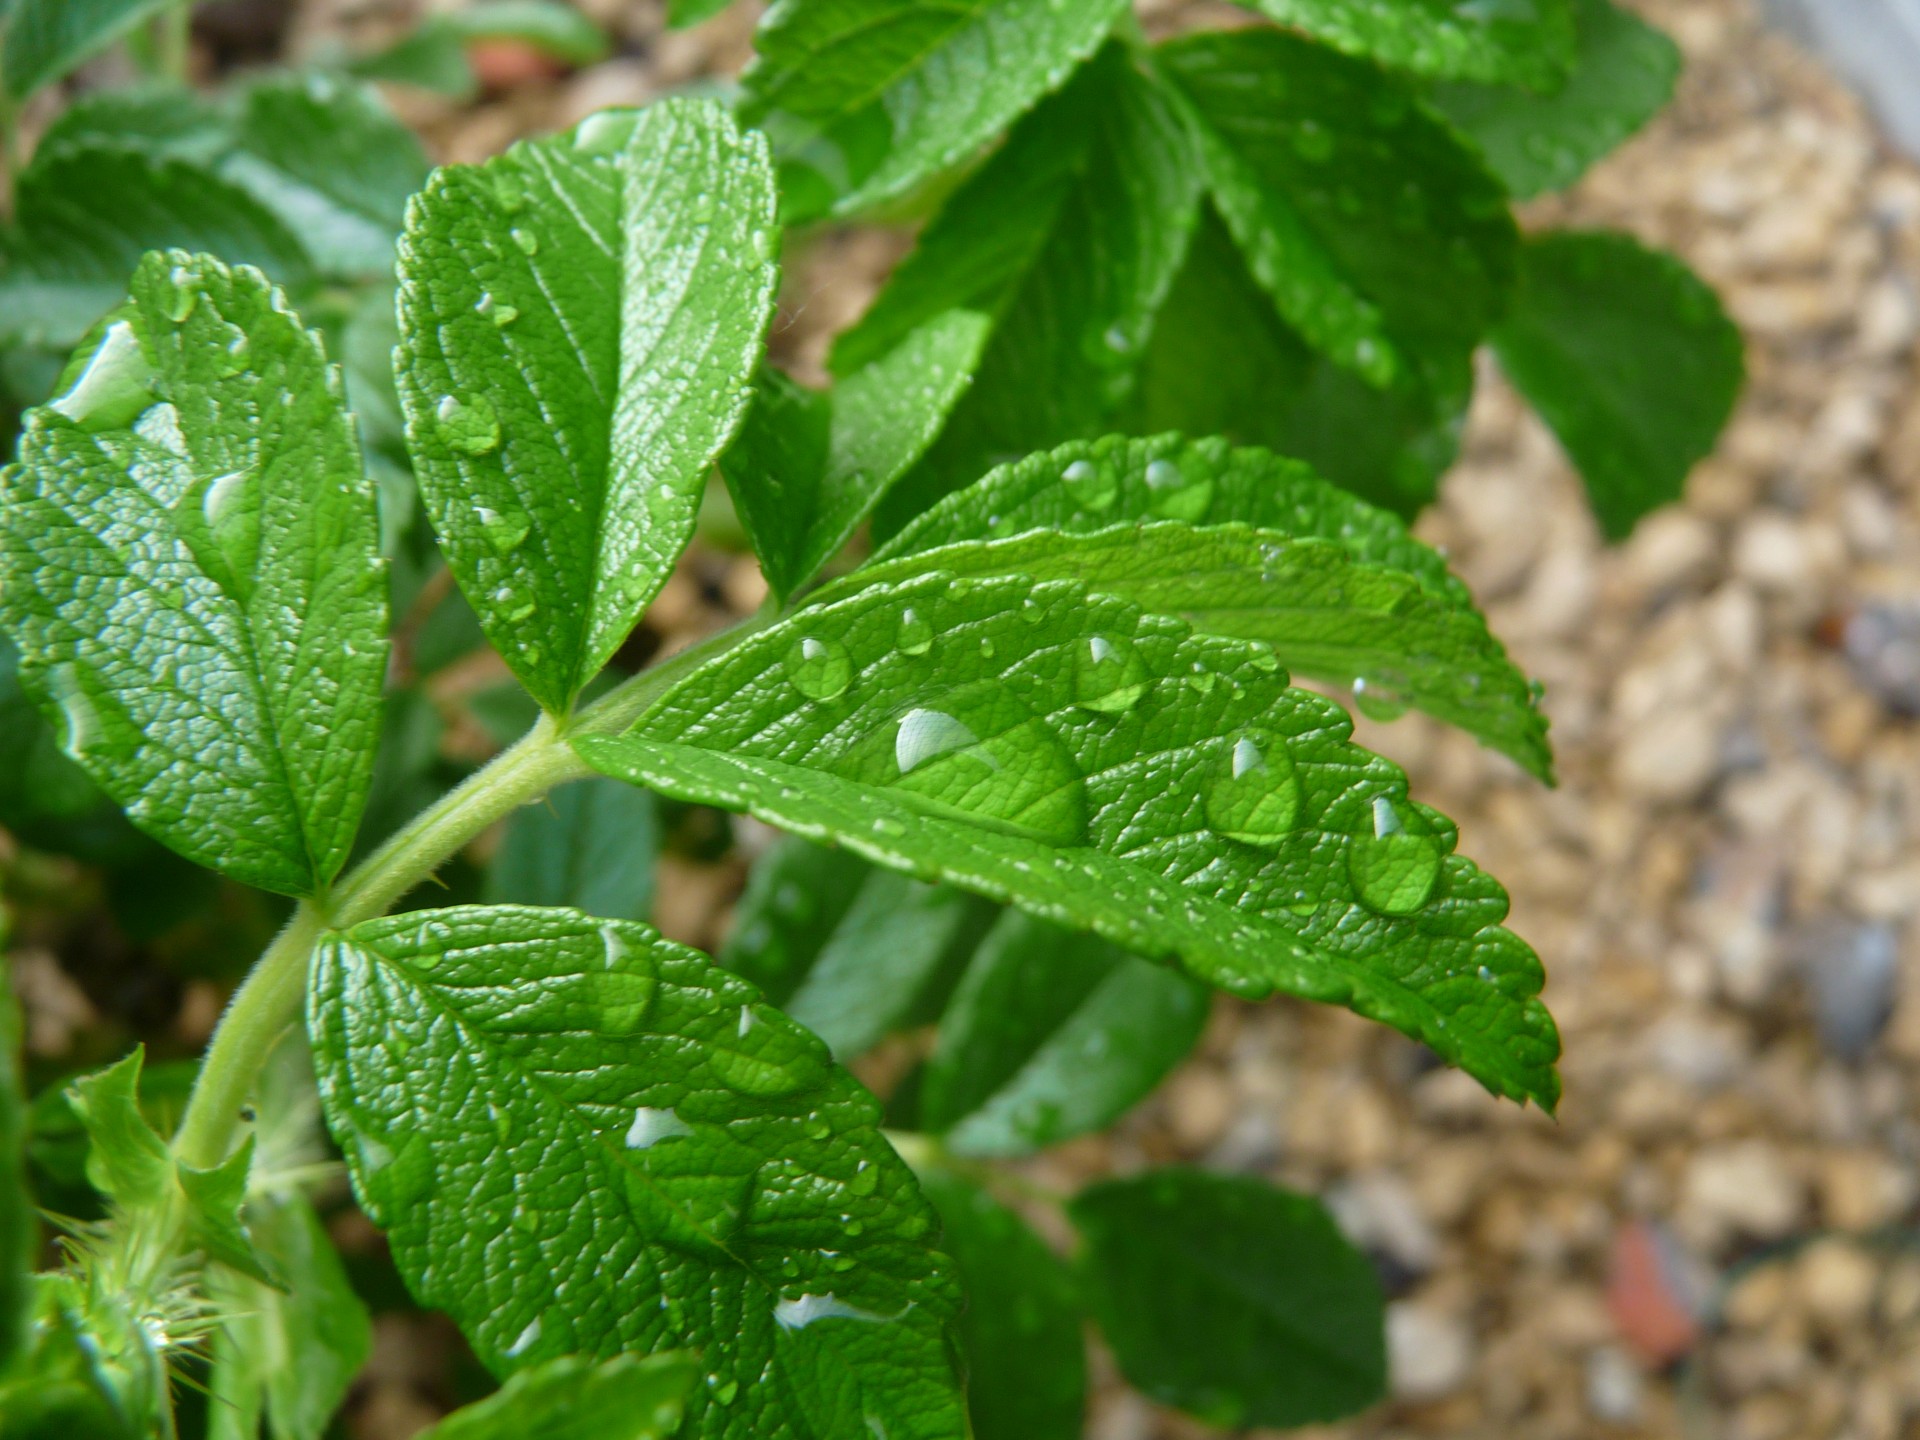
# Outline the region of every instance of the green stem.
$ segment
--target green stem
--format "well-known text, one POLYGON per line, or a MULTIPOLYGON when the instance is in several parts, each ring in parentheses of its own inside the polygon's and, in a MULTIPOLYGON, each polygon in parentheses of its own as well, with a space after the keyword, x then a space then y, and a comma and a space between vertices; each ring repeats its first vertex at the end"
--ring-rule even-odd
POLYGON ((187 84, 191 49, 191 22, 192 0, 177 0, 155 20, 153 33, 155 64, 161 75, 177 84, 187 84))

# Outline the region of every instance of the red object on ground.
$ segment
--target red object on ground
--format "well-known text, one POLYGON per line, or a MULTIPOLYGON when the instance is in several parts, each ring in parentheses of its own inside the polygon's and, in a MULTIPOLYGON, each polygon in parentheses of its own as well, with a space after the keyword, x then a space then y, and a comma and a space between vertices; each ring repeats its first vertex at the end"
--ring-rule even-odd
POLYGON ((470 42, 466 47, 467 58, 481 86, 488 91, 506 90, 522 84, 554 80, 567 73, 569 67, 533 46, 519 40, 507 39, 485 39, 470 42))
POLYGON ((1645 1360, 1661 1368, 1687 1355, 1699 1341, 1701 1328, 1691 1284, 1672 1240, 1647 1221, 1631 1221, 1617 1229, 1611 1253, 1606 1297, 1608 1310, 1623 1340, 1645 1360))

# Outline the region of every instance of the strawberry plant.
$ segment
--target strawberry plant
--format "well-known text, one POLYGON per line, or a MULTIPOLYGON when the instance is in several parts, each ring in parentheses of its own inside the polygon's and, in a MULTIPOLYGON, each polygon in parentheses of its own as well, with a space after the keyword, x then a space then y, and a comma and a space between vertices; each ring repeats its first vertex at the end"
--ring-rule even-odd
MULTIPOLYGON (((1608 3, 1264 0, 1273 27, 1148 43, 1115 4, 777 3, 736 107, 678 97, 431 174, 349 80, 267 81, 213 106, 177 91, 80 102, 23 172, 0 293, 19 295, 13 353, 77 346, 29 412, 0 487, 0 624, 8 636, 0 810, 30 843, 154 867, 125 924, 208 872, 228 938, 280 921, 194 1067, 120 1061, 27 1101, 0 1006, 0 1434, 322 1436, 370 1350, 368 1314, 314 1202, 340 1163, 416 1301, 449 1314, 502 1388, 442 1422, 445 1440, 524 1435, 1063 1440, 1081 1431, 1089 1323, 1143 1392, 1225 1427, 1307 1425, 1372 1404, 1386 1383, 1380 1283, 1316 1201, 1252 1179, 1170 1168, 1058 1195, 1034 1188, 1018 1159, 1111 1123, 1151 1091, 1197 1041, 1212 994, 1336 1003, 1403 1032, 1503 1097, 1553 1108, 1559 1047, 1536 955, 1504 926, 1506 895, 1305 676, 1351 686, 1376 713, 1417 707, 1552 780, 1540 699, 1444 564, 1405 525, 1448 460, 1483 341, 1557 429, 1615 534, 1672 493, 1722 423, 1739 376, 1738 342, 1699 280, 1622 236, 1518 235, 1507 199, 1564 184, 1655 109, 1671 83, 1671 47, 1608 3), (794 227, 861 214, 926 218, 913 250, 811 388, 769 362, 766 337, 794 227), (772 593, 752 617, 635 672, 628 643, 696 534, 716 466, 772 593), (786 832, 754 864, 728 941, 712 959, 646 925, 656 853, 675 814, 720 812, 786 832), (448 773, 426 676, 487 643, 517 681, 473 710, 511 742, 466 774, 448 773), (27 1192, 64 1185, 95 1211, 61 1220, 61 1264, 44 1268, 27 1192), (912 1062, 881 1100, 844 1066, 886 1041, 912 1062), (121 192, 164 217, 148 232, 103 218, 121 192), (1028 1224, 1044 1208, 1074 1241, 1064 1257, 1028 1224), (363 165, 295 141, 366 139, 363 165)), ((451 20, 372 69, 436 75, 451 20)), ((4 73, 41 73, 16 47, 56 11, 16 0, 4 73)))

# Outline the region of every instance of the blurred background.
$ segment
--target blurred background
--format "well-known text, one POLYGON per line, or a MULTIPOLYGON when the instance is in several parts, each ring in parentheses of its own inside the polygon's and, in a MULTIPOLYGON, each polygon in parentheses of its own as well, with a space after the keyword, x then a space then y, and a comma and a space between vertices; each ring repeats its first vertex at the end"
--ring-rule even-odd
MULTIPOLYGON (((1720 291, 1749 340, 1750 385, 1718 453, 1694 472, 1684 500, 1607 549, 1556 442, 1489 369, 1471 417, 1464 455, 1417 529, 1447 552, 1522 667, 1545 681, 1562 785, 1548 793, 1493 753, 1417 717, 1360 727, 1362 740, 1407 765, 1418 796, 1460 820, 1463 848, 1511 889, 1514 927, 1544 957, 1567 1052, 1559 1120, 1496 1101, 1398 1035, 1334 1009, 1220 1002, 1197 1056, 1121 1127, 1031 1162, 1058 1184, 1177 1158, 1262 1174, 1325 1196, 1389 1285, 1394 1401, 1332 1435, 1891 1440, 1920 1433, 1920 452, 1920 164, 1920 68, 1920 7, 1909 0, 1637 0, 1688 60, 1675 105, 1568 194, 1531 207, 1528 222, 1616 227, 1678 252, 1720 291)), ((104 1061, 141 1038, 162 1058, 193 1055, 272 915, 258 896, 203 911, 177 861, 119 879, 1 837, 13 963, 39 1079, 104 1061)), ((395 83, 388 97, 436 161, 481 159, 522 136, 739 70, 758 11, 750 2, 676 33, 652 2, 579 0, 610 41, 609 56, 584 66, 510 38, 466 44, 472 79, 448 94, 395 83)), ((349 1411, 349 1433, 367 1440, 408 1437, 478 1383, 451 1327, 408 1309, 371 1230, 349 1211, 336 1225, 381 1313, 373 1364, 349 1411)), ((373 53, 415 32, 430 7, 378 0, 218 0, 196 10, 190 63, 203 79, 255 63, 373 53)), ((792 253, 775 353, 811 380, 828 336, 860 313, 905 240, 869 230, 817 236, 792 253)), ((672 815, 652 911, 669 936, 714 947, 764 833, 692 811, 672 815)), ((658 601, 630 658, 683 644, 758 604, 765 588, 719 522, 658 601)), ((496 692, 507 672, 483 653, 435 672, 410 740, 425 770, 455 774, 499 743, 470 699, 496 692)), ((1098 1440, 1155 1440, 1204 1432, 1110 1388, 1089 1425, 1098 1440)), ((1229 17, 1226 6, 1147 4, 1151 29, 1229 17)), ((109 58, 78 77, 89 89, 121 82, 109 58)))

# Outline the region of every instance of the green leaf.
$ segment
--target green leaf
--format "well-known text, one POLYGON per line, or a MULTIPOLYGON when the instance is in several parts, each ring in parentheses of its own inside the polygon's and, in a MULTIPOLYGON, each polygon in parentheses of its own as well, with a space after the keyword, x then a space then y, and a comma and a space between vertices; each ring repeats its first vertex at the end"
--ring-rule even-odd
POLYGON ((240 1213, 247 1196, 254 1149, 254 1137, 248 1136, 238 1149, 218 1166, 203 1171, 180 1163, 176 1166, 178 1182, 187 1199, 189 1239, 211 1258, 252 1279, 271 1286, 284 1287, 284 1278, 261 1256, 240 1213))
POLYGON ((135 274, 130 301, 83 360, 62 396, 29 415, 18 466, 4 473, 5 526, 0 541, 0 617, 21 649, 21 677, 60 721, 63 746, 148 834, 199 864, 263 888, 300 896, 326 886, 347 855, 366 796, 386 661, 385 565, 377 556, 377 517, 351 425, 321 347, 259 273, 177 253, 150 256, 135 274))
POLYGON ((234 130, 238 144, 219 165, 222 175, 255 197, 299 235, 321 274, 346 279, 379 277, 390 272, 408 198, 425 182, 429 166, 418 141, 369 88, 321 73, 270 78, 249 86, 234 130))
POLYGON ((15 0, 6 24, 4 51, 0 53, 0 75, 8 92, 17 100, 59 78, 149 17, 164 9, 173 0, 15 0))
POLYGON ((484 165, 443 167, 413 204, 401 249, 399 383, 420 490, 453 570, 495 645, 545 709, 561 714, 628 635, 691 535, 708 471, 744 412, 775 290, 775 201, 763 138, 739 131, 717 103, 671 99, 639 112, 604 112, 557 140, 521 144, 484 165))
POLYGON ((1531 239, 1523 252, 1520 285, 1510 314, 1493 337, 1502 368, 1547 421, 1584 477, 1597 515, 1609 538, 1623 539, 1643 515, 1679 497, 1691 466, 1710 452, 1733 408, 1744 380, 1743 341, 1712 290, 1674 256, 1642 246, 1628 236, 1602 232, 1559 232, 1531 239))
POLYGON ((830 213, 845 216, 898 196, 981 148, 1044 95, 1060 86, 1079 63, 1096 49, 1125 8, 1125 0, 968 0, 936 6, 917 0, 775 0, 756 33, 756 57, 743 76, 746 121, 766 127, 780 153, 784 217, 789 225, 830 213))
POLYGON ((26 1346, 32 1263, 39 1239, 38 1224, 26 1178, 26 1148, 28 1136, 28 1114, 22 1070, 22 1021, 11 983, 11 965, 0 953, 0 1376, 4 1376, 26 1346))
POLYGON ((1342 1236, 1320 1202, 1248 1178, 1168 1170, 1096 1186, 1075 1199, 1069 1211, 1086 1244, 1082 1268, 1092 1308, 1128 1381, 1151 1397, 1225 1428, 1297 1426, 1345 1417, 1383 1397, 1386 1377, 1383 1299, 1371 1263, 1342 1236))
POLYGON ((128 1209, 152 1206, 165 1196, 174 1182, 174 1162, 167 1146, 141 1113, 138 1097, 139 1079, 144 1059, 143 1045, 109 1068, 74 1081, 71 1088, 74 1105, 84 1123, 89 1141, 86 1176, 94 1187, 118 1205, 128 1209))
POLYGON ((231 264, 257 266, 277 282, 297 289, 311 277, 305 248, 281 220, 240 187, 195 164, 131 149, 61 147, 36 159, 19 178, 16 230, 4 242, 9 261, 0 269, 0 343, 70 347, 125 296, 129 279, 147 251, 172 248, 214 255, 231 264))
POLYGON ((1157 959, 1177 957, 1195 977, 1251 998, 1278 992, 1343 1004, 1414 1035, 1500 1093, 1554 1104, 1557 1033, 1539 1000, 1539 960, 1500 924, 1508 906, 1501 887, 1451 851, 1456 832, 1441 816, 1408 802, 1402 772, 1349 742, 1350 721, 1331 700, 1292 688, 1265 647, 1194 634, 1183 625, 1069 583, 956 579, 937 573, 808 607, 684 677, 622 736, 581 736, 574 747, 595 768, 676 798, 738 811, 926 880, 942 879, 1157 959), (1098 636, 1107 654, 1083 664, 1098 636))
MULTIPOLYGON (((0 1415, 6 1419, 6 1440, 147 1440, 153 1433, 149 1423, 164 1385, 164 1370, 137 1325, 125 1322, 104 1338, 100 1332, 106 1316, 91 1314, 92 1326, 83 1326, 78 1311, 83 1298, 73 1275, 54 1273, 35 1276, 36 1297, 29 1349, 12 1372, 0 1372, 0 1415), (103 1354, 102 1338, 121 1343, 103 1354), (122 1395, 114 1380, 121 1380, 127 1393, 122 1395)), ((116 1315, 111 1318, 130 1322, 130 1317, 116 1315)))
POLYGON ((199 93, 172 85, 154 83, 87 91, 77 96, 53 119, 35 147, 35 164, 60 151, 75 149, 134 149, 159 157, 210 167, 232 144, 232 133, 218 106, 199 93))
POLYGON ((1386 65, 1430 75, 1543 86, 1560 78, 1573 60, 1574 30, 1570 0, 1393 0, 1385 5, 1376 0, 1247 0, 1251 7, 1286 27, 1296 28, 1348 53, 1372 58, 1386 65))
POLYGON ((320 1440, 371 1351, 372 1333, 366 1309, 352 1288, 341 1261, 313 1207, 297 1195, 257 1196, 249 1206, 250 1227, 261 1253, 287 1284, 279 1289, 236 1278, 223 1280, 218 1294, 225 1312, 215 1336, 215 1361, 211 1383, 218 1399, 209 1408, 210 1440, 258 1440, 258 1416, 264 1411, 275 1440, 320 1440))
POLYGON ((30 835, 43 822, 73 819, 110 802, 77 765, 60 753, 54 733, 19 682, 19 651, 8 638, 0 635, 0 825, 30 835))
POLYGON ((1579 47, 1571 74, 1545 94, 1518 87, 1459 83, 1435 87, 1433 103, 1480 147, 1491 168, 1515 197, 1526 198, 1569 187, 1586 169, 1631 136, 1671 99, 1682 62, 1678 48, 1663 34, 1611 0, 1574 0, 1579 47))
POLYGON ((669 28, 677 29, 690 27, 713 17, 727 8, 732 0, 667 0, 667 21, 669 28))
POLYGON ((660 836, 657 803, 649 793, 599 777, 560 787, 543 804, 522 808, 511 818, 488 878, 486 897, 489 902, 573 907, 607 919, 644 920, 651 909, 660 836))
POLYGON ((962 574, 1074 579, 1155 613, 1182 617, 1202 632, 1265 641, 1288 669, 1355 688, 1362 707, 1383 719, 1410 706, 1454 723, 1549 782, 1553 765, 1536 693, 1488 630, 1465 587, 1396 519, 1326 485, 1301 466, 1260 450, 1166 436, 1068 445, 999 469, 942 502, 882 550, 874 563, 836 583, 829 595, 934 567, 962 574))
POLYGON ((976 1440, 1081 1440, 1086 1397, 1086 1362, 1076 1287, 1069 1272, 1026 1224, 979 1188, 937 1168, 922 1175, 922 1185, 940 1213, 943 1226, 942 1246, 952 1257, 968 1302, 958 1325, 968 1365, 968 1402, 976 1440))
POLYGON ((955 1154, 1002 1156, 1023 1154, 1106 1127, 1152 1091, 1198 1040, 1208 1014, 1208 991, 1180 973, 1133 956, 1092 934, 1069 932, 1015 911, 1006 911, 978 948, 944 1015, 922 1084, 920 1124, 942 1134, 955 1154))
POLYGON ((513 39, 557 60, 572 66, 592 65, 607 57, 611 47, 603 30, 573 5, 551 0, 481 0, 464 8, 436 15, 428 24, 443 24, 464 41, 513 39))
POLYGON ((1423 357, 1382 391, 1312 349, 1275 312, 1219 218, 1208 209, 1156 323, 1138 372, 1134 393, 1114 418, 1112 428, 1145 437, 1176 431, 1263 446, 1305 461, 1330 481, 1408 518, 1432 501, 1438 478, 1456 458, 1472 381, 1471 356, 1423 357))
POLYGON ((1215 204, 1281 316, 1316 348, 1373 384, 1384 387, 1423 356, 1470 352, 1500 313, 1512 280, 1517 235, 1500 187, 1472 152, 1403 85, 1373 68, 1277 30, 1243 30, 1192 36, 1160 47, 1156 56, 1191 104, 1215 204))
POLYGON ((425 21, 388 48, 355 58, 348 66, 349 73, 363 79, 418 88, 456 100, 469 98, 478 90, 478 81, 467 55, 465 39, 438 14, 425 21))
POLYGON ((763 367, 756 398, 719 466, 771 589, 782 600, 808 581, 842 548, 884 493, 928 448, 970 380, 988 329, 986 317, 956 309, 934 318, 824 393, 810 390, 770 367, 763 367))
POLYGON ((671 1353, 644 1357, 623 1354, 596 1366, 574 1356, 562 1357, 510 1377, 500 1391, 458 1411, 425 1432, 420 1440, 518 1440, 537 1435, 549 1440, 663 1440, 677 1433, 686 1397, 698 1378, 699 1366, 695 1357, 671 1353))
POLYGON ((990 920, 991 908, 958 890, 925 884, 867 864, 857 856, 789 839, 770 852, 754 869, 720 962, 760 986, 772 1001, 822 1039, 837 1058, 848 1059, 863 1053, 914 1013, 931 987, 951 978, 990 920))
POLYGON ((910 1174, 878 1132, 878 1106, 806 1031, 762 1001, 758 990, 642 926, 553 909, 462 907, 368 922, 316 951, 308 1009, 326 1112, 368 1214, 387 1229, 396 1262, 423 1303, 450 1311, 489 1366, 501 1371, 566 1353, 594 1356, 683 1346, 701 1352, 708 1379, 690 1402, 689 1436, 774 1440, 883 1431, 899 1440, 962 1440, 965 1419, 946 1337, 959 1297, 932 1245, 936 1225, 910 1174))
POLYGON ((1023 120, 1000 150, 949 199, 868 313, 836 341, 832 365, 842 375, 869 364, 936 318, 957 309, 982 315, 993 326, 974 381, 929 455, 882 503, 875 530, 888 534, 939 497, 1006 456, 1102 431, 1107 414, 1128 394, 1135 360, 1179 266, 1199 209, 1199 166, 1173 96, 1137 68, 1123 48, 1110 44, 1061 91, 1023 120))

